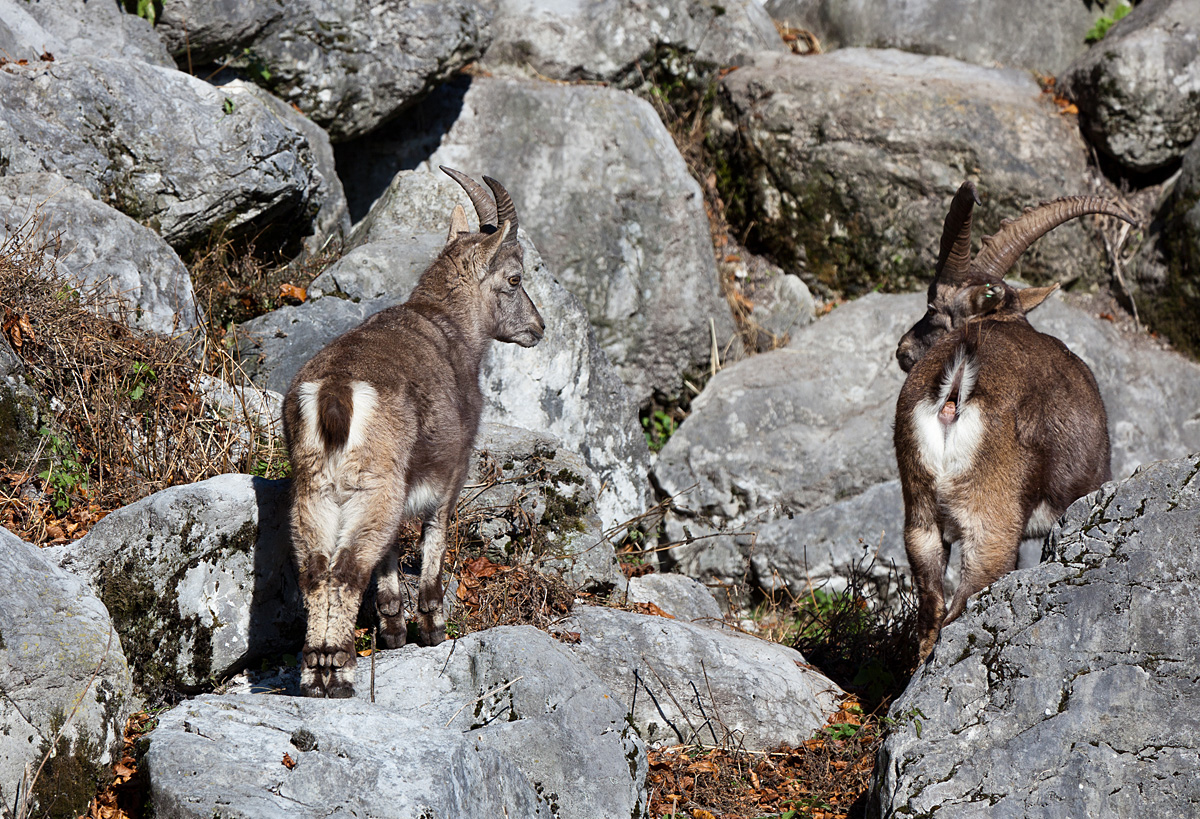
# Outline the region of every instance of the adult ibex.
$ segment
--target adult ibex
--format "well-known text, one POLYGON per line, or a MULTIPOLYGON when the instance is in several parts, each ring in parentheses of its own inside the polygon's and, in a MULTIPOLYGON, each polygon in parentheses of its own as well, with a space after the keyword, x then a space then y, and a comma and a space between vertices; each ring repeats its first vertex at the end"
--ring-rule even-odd
POLYGON ((484 177, 496 197, 461 172, 441 168, 466 190, 479 217, 480 232, 470 232, 464 208, 454 207, 446 246, 422 276, 407 302, 383 311, 328 344, 298 372, 284 399, 284 427, 293 469, 292 535, 307 615, 307 631, 301 668, 302 691, 306 696, 352 697, 355 659, 353 629, 363 593, 377 567, 377 608, 383 645, 392 648, 405 644, 407 627, 398 567, 398 529, 405 516, 420 519, 422 560, 416 619, 419 642, 429 646, 445 640, 441 576, 448 526, 464 481, 482 410, 480 364, 493 338, 531 348, 542 339, 545 323, 522 286, 523 252, 517 240, 518 219, 510 196, 497 181, 484 177))
POLYGON ((1086 196, 1067 197, 1032 208, 1014 220, 1006 220, 994 236, 983 238, 980 254, 971 260, 971 213, 979 198, 970 180, 959 187, 946 217, 935 277, 928 291, 928 313, 901 338, 896 357, 908 374, 897 404, 894 439, 905 504, 905 546, 918 595, 918 629, 921 660, 929 655, 943 626, 960 616, 969 597, 1016 567, 1021 538, 1044 535, 1072 501, 1110 480, 1110 447, 1105 409, 1091 370, 1058 339, 1032 329, 1025 316, 1058 286, 1015 289, 1001 278, 1036 239, 1067 220, 1093 212, 1132 221, 1120 208, 1102 199, 1086 196), (943 580, 952 541, 961 539, 962 576, 947 611, 944 607, 943 580))

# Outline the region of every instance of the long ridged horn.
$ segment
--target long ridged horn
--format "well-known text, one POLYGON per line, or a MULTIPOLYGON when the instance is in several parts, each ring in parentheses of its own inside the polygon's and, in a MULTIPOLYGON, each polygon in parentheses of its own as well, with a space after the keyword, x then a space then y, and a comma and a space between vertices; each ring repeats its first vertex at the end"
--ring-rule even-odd
POLYGON ((496 230, 500 224, 497 220, 497 209, 491 198, 484 187, 465 174, 445 166, 439 166, 441 170, 457 182, 468 195, 476 211, 480 225, 480 232, 492 232, 485 229, 489 228, 496 230))
POLYGON ((1000 229, 992 236, 984 238, 981 250, 971 265, 972 271, 1001 278, 1032 243, 1051 230, 1069 220, 1090 213, 1096 213, 1116 217, 1136 226, 1136 221, 1120 207, 1102 198, 1091 196, 1069 196, 1042 204, 1035 208, 1027 208, 1020 217, 1002 222, 1000 229))
POLYGON ((972 212, 974 204, 981 204, 974 183, 968 180, 963 182, 952 200, 944 225, 936 271, 935 280, 951 284, 956 284, 962 281, 970 269, 972 212))
POLYGON ((515 206, 509 194, 499 182, 492 178, 484 176, 484 180, 494 193, 498 212, 497 219, 497 226, 501 225, 506 221, 511 222, 511 228, 503 244, 508 245, 518 244, 517 234, 518 222, 515 206))

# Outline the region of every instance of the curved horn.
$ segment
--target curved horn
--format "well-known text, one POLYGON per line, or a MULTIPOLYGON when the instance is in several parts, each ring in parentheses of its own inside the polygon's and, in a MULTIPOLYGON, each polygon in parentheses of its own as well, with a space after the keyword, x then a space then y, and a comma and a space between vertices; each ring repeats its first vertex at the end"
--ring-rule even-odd
POLYGON ((457 182, 468 195, 476 211, 480 224, 480 232, 485 232, 485 228, 497 229, 499 225, 497 221, 497 209, 484 187, 465 174, 445 166, 438 166, 441 170, 457 182))
POLYGON ((1097 213, 1116 217, 1136 226, 1135 220, 1120 207, 1106 200, 1092 196, 1069 196, 1042 204, 1035 208, 1028 208, 1020 217, 1002 222, 999 230, 992 236, 984 238, 982 249, 971 265, 972 271, 1002 278, 1019 256, 1036 240, 1054 228, 1071 219, 1090 213, 1097 213))
POLYGON ((968 180, 963 182, 952 200, 944 225, 935 277, 935 282, 942 281, 952 284, 962 281, 970 268, 972 211, 975 204, 982 204, 973 182, 968 180))
POLYGON ((484 176, 484 180, 494 193, 498 212, 497 219, 497 226, 501 225, 506 221, 511 222, 511 229, 503 244, 509 245, 518 243, 517 235, 518 221, 515 206, 509 194, 499 182, 492 178, 484 176))

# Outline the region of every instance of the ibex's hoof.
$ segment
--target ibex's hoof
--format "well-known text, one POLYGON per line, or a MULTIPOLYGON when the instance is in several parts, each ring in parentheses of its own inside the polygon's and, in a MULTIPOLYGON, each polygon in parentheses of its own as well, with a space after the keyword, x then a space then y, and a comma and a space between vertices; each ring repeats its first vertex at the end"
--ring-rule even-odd
POLYGON ((302 655, 301 680, 301 692, 303 696, 320 698, 324 697, 341 698, 353 696, 354 691, 353 687, 355 656, 352 650, 329 646, 323 646, 319 648, 305 648, 302 655))
POLYGON ((444 618, 439 613, 433 614, 418 613, 416 620, 418 635, 418 643, 423 646, 435 646, 444 642, 446 638, 444 618))
POLYGON ((307 697, 323 698, 327 696, 327 682, 328 676, 322 668, 305 666, 301 670, 301 695, 307 697))
POLYGON ((383 648, 392 649, 403 647, 407 640, 407 623, 403 614, 395 616, 380 615, 380 627, 378 639, 383 648))

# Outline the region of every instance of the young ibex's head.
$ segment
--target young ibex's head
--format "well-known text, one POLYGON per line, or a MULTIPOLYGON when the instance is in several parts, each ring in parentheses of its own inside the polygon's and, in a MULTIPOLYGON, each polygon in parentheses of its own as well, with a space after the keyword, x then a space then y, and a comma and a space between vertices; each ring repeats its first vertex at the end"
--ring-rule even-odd
POLYGON ((512 199, 502 185, 491 177, 483 177, 495 196, 495 203, 483 187, 468 176, 451 168, 439 166, 466 191, 476 211, 480 226, 479 233, 471 233, 465 212, 459 205, 452 212, 447 247, 461 243, 453 257, 478 283, 482 300, 484 331, 491 338, 528 347, 536 345, 544 336, 545 324, 540 314, 523 287, 523 252, 518 240, 518 219, 512 199))
POLYGON ((901 339, 897 351, 899 365, 907 373, 945 333, 963 328, 971 320, 984 318, 1025 321, 1025 314, 1040 304, 1058 285, 1017 289, 1004 282, 1003 277, 1012 265, 1033 242, 1062 223, 1087 213, 1098 213, 1114 216, 1134 224, 1134 220, 1117 206, 1098 197, 1086 196, 1064 197, 1028 210, 1015 219, 1005 220, 995 235, 983 238, 980 253, 971 260, 971 226, 973 205, 980 203, 973 181, 965 181, 957 191, 945 220, 935 278, 928 288, 928 312, 901 339))

